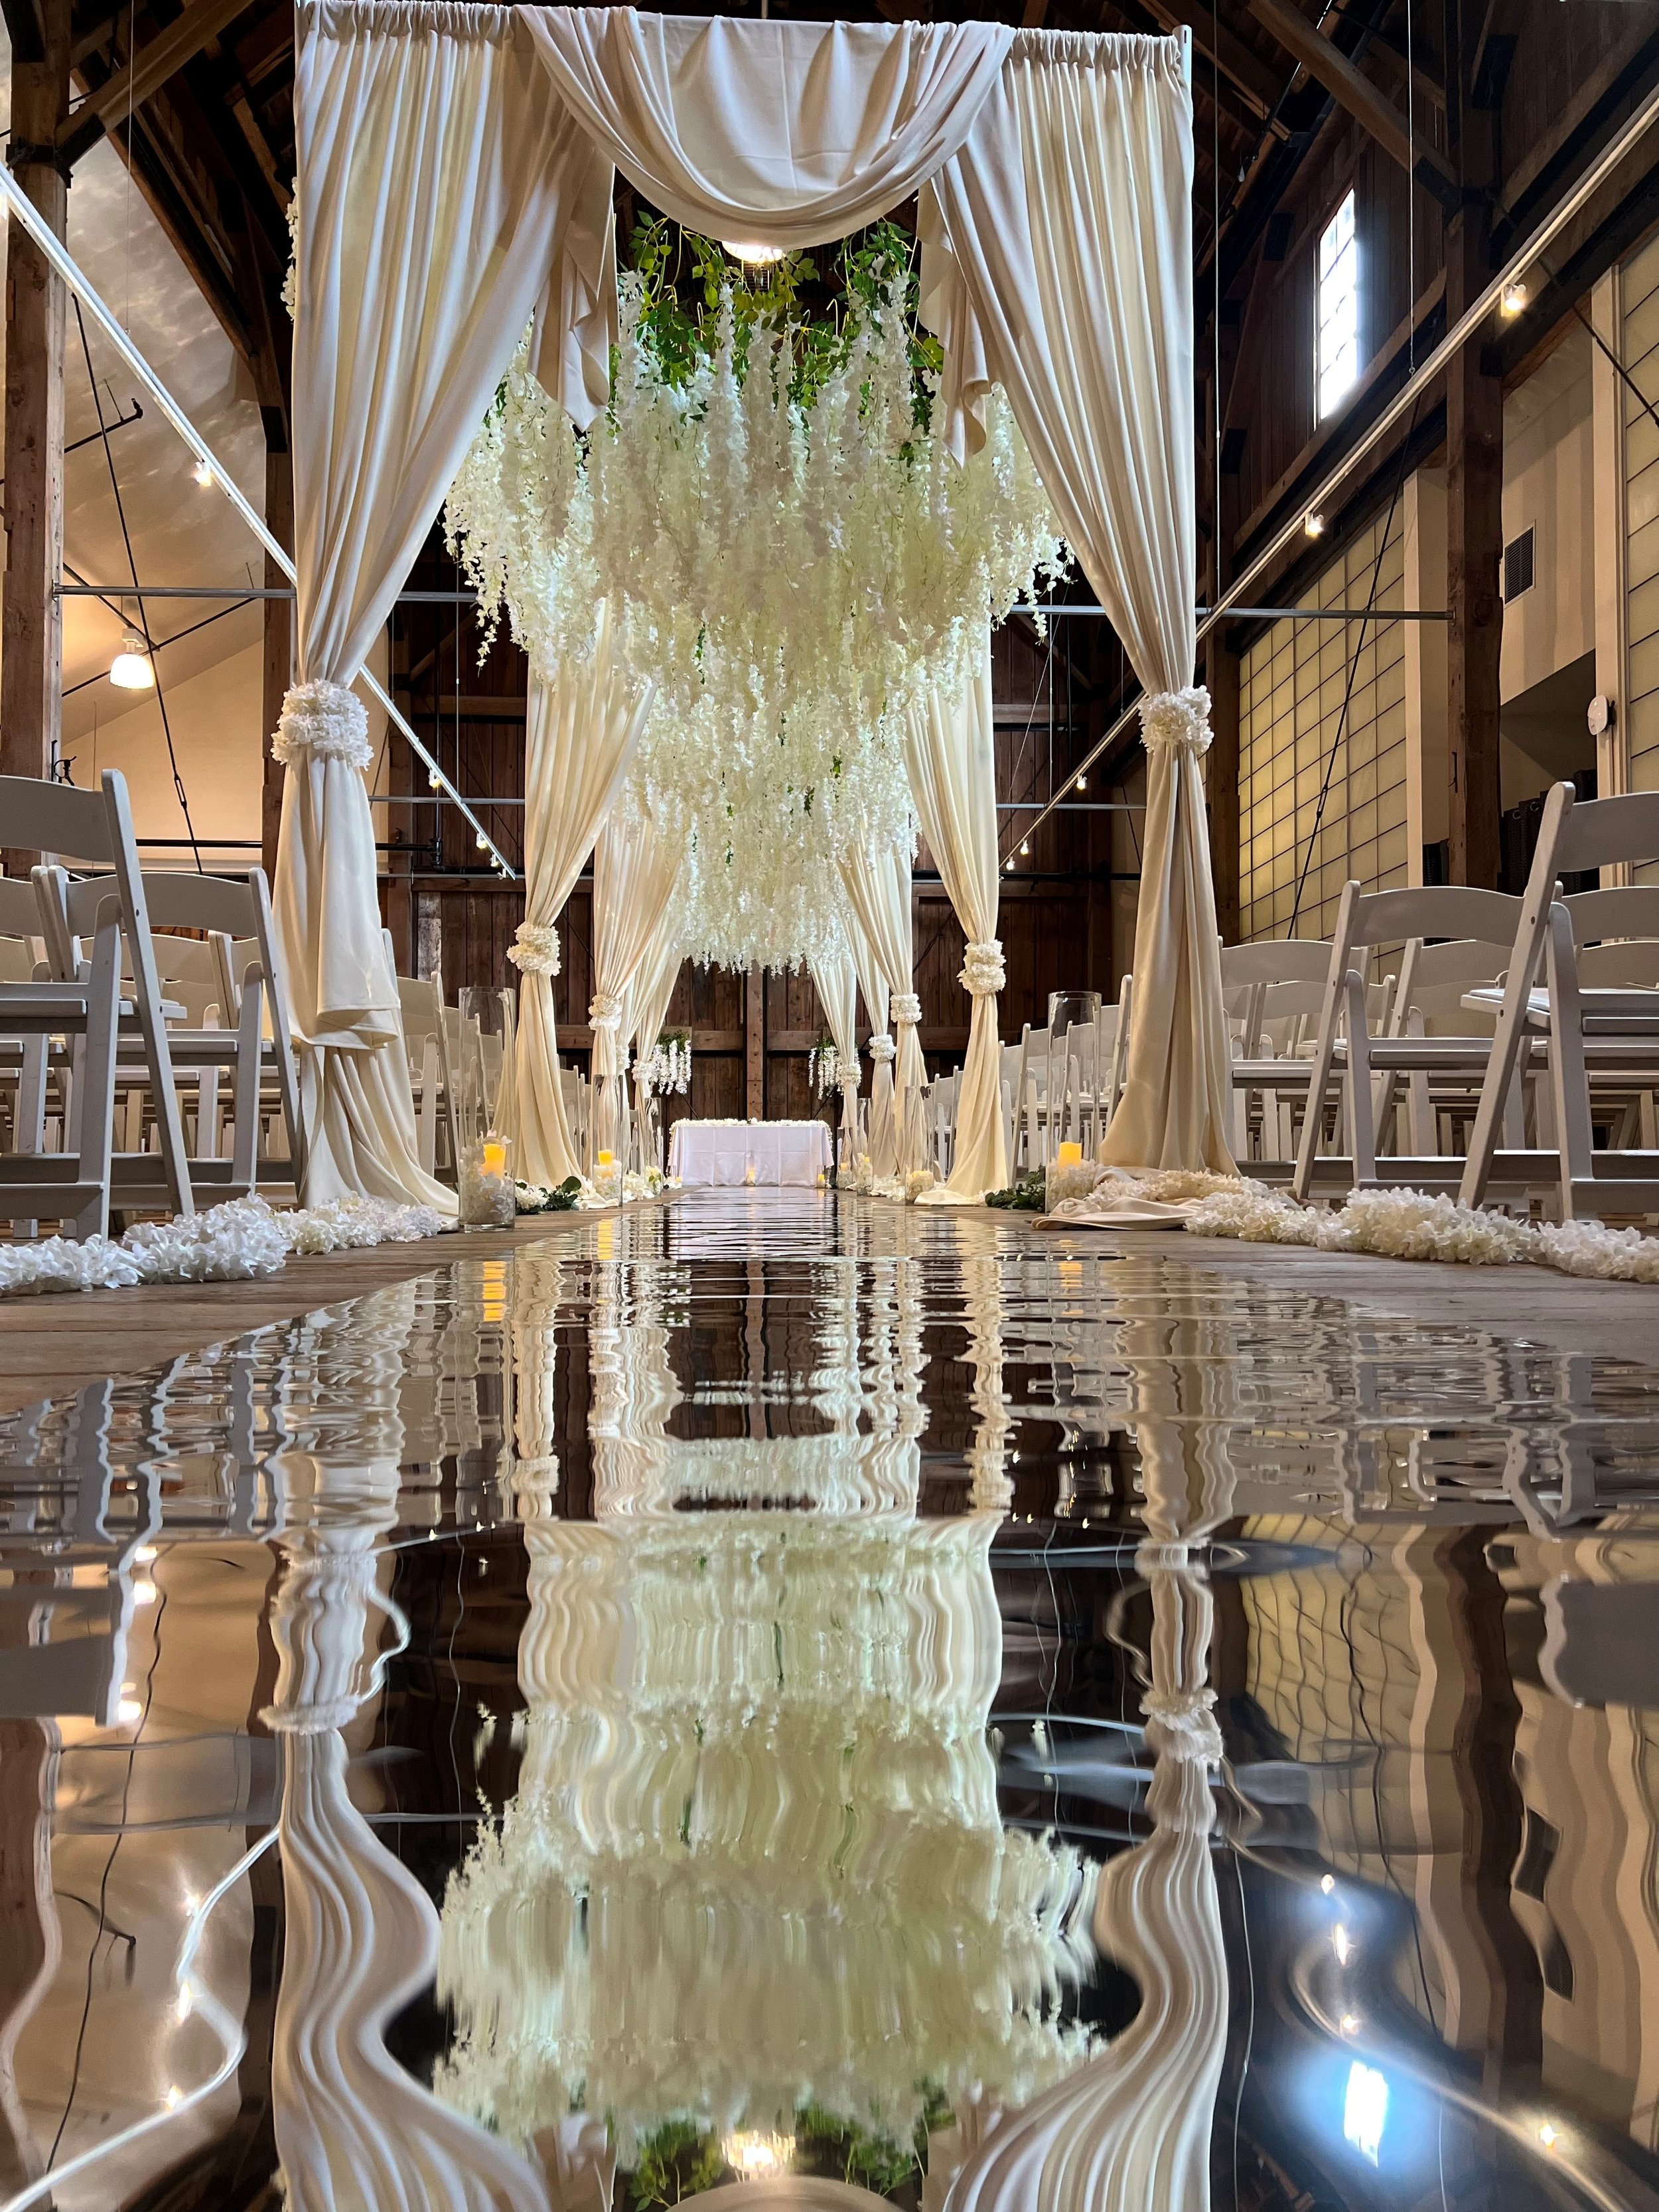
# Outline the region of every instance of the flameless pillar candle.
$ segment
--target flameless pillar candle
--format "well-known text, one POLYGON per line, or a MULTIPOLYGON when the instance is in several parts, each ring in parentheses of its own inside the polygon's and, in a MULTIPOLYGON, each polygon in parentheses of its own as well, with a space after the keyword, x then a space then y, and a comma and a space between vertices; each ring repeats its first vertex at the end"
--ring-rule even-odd
POLYGON ((1083 1156, 1081 1145, 1079 1141, 1061 1141, 1059 1149, 1059 1164, 1061 1167, 1080 1164, 1083 1156))

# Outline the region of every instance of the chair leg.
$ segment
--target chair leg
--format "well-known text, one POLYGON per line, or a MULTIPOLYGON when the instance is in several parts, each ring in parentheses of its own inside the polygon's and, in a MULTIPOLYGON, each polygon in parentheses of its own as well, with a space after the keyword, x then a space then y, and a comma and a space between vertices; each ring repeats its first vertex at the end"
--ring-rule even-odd
POLYGON ((232 1182, 237 1195, 252 1193, 257 1184, 260 1089, 262 1079, 263 1042, 262 1037, 263 984, 251 975, 245 985, 239 1021, 233 1108, 234 1117, 232 1182))
POLYGON ((1376 1180, 1374 1100, 1370 1059, 1364 988, 1359 975, 1350 970, 1346 987, 1347 1042, 1346 1085, 1349 1152, 1355 1186, 1376 1180))
MULTIPOLYGON (((1560 1156, 1561 1217, 1564 1222, 1583 1212, 1597 1212, 1593 1198, 1575 1200, 1575 1186, 1589 1184, 1594 1177, 1593 1133, 1583 1045, 1582 1011, 1569 936, 1565 957, 1558 957, 1558 930, 1553 927, 1546 946, 1551 1018, 1550 1072, 1560 1156)), ((1551 915, 1561 915, 1561 928, 1571 931, 1564 909, 1557 906, 1551 915)))
POLYGON ((120 988, 118 929, 110 926, 99 930, 88 979, 88 1024, 79 1089, 79 1128, 76 1151, 79 1180, 97 1180, 100 1194, 82 1208, 73 1222, 73 1234, 80 1240, 108 1232, 109 1221, 120 988))

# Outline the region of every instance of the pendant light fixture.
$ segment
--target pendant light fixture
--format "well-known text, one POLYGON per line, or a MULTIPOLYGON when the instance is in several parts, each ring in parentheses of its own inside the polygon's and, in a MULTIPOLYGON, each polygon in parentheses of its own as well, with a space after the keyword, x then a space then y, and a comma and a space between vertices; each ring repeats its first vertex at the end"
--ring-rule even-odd
POLYGON ((112 660, 110 670, 110 681, 114 687, 129 691, 149 690, 155 689, 155 678, 148 646, 143 637, 132 629, 128 629, 123 638, 121 648, 112 660))

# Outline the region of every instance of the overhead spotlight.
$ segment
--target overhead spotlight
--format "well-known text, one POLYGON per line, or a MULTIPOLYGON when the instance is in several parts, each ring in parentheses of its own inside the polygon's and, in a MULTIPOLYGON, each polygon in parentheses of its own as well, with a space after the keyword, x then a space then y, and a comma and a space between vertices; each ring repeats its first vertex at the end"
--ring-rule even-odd
POLYGON ((428 773, 428 781, 429 789, 434 792, 441 792, 443 787, 442 778, 435 769, 428 773))
POLYGON ((1310 539, 1316 539, 1323 535, 1326 528, 1325 519, 1322 514, 1310 511, 1304 517, 1304 533, 1310 539))
POLYGON ((1528 303, 1529 294, 1524 283, 1516 282, 1504 286, 1500 297, 1500 312, 1504 319, 1513 319, 1523 313, 1528 303))
POLYGON ((768 266, 775 264, 783 258, 786 249, 775 246, 753 241, 737 241, 721 240, 724 249, 736 259, 749 266, 768 266))
POLYGON ((481 832, 476 835, 475 842, 477 849, 482 852, 488 852, 489 848, 489 839, 481 832))
POLYGON ((204 489, 211 487, 215 480, 212 466, 205 458, 199 458, 192 469, 192 478, 198 486, 204 489))
POLYGON ((147 644, 143 637, 130 629, 124 635, 121 648, 112 660, 108 678, 114 687, 131 691, 147 690, 155 688, 155 674, 147 644))

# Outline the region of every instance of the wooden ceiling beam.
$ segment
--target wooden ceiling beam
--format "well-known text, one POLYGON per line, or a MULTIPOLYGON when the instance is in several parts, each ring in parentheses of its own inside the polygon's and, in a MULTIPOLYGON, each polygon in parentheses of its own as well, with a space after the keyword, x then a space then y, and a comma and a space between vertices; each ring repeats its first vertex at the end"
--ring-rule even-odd
POLYGON ((1420 182, 1449 210, 1459 204, 1462 191, 1446 159, 1420 137, 1413 138, 1406 118, 1353 63, 1289 0, 1248 0, 1250 11, 1285 49, 1414 179, 1420 182))
POLYGON ((88 97, 70 115, 59 133, 59 147, 75 159, 100 136, 111 119, 136 110, 228 27, 249 5, 249 0, 192 0, 173 22, 145 43, 131 60, 88 92, 88 97))

